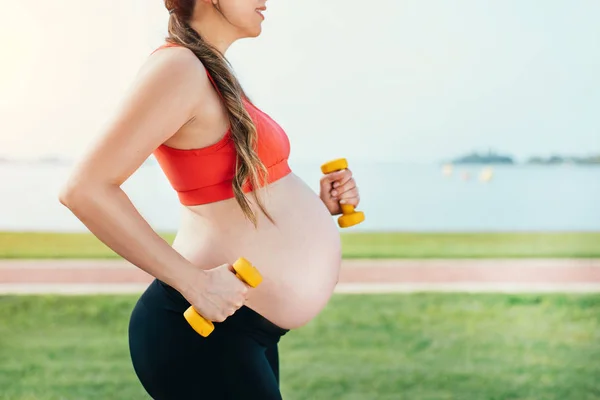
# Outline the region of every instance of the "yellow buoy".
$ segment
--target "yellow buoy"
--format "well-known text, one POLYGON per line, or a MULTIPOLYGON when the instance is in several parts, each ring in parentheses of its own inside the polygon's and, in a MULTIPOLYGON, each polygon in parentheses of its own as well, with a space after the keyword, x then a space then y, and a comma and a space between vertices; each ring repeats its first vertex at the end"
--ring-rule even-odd
POLYGON ((453 172, 453 168, 452 164, 445 164, 442 168, 442 174, 445 176, 451 176, 453 172))
POLYGON ((482 170, 480 174, 479 179, 482 182, 488 182, 492 180, 494 173, 492 168, 488 167, 482 170))

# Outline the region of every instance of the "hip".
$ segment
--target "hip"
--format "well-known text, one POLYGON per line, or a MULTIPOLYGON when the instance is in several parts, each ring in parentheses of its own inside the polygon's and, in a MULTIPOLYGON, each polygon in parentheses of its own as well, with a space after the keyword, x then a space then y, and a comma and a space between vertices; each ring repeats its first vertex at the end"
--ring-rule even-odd
MULTIPOLYGON (((153 315, 153 318, 164 320, 163 328, 167 330, 180 330, 192 333, 191 339, 198 339, 197 333, 192 329, 184 318, 183 313, 191 305, 184 296, 175 289, 158 279, 154 279, 139 298, 136 307, 140 306, 153 315)), ((257 338, 262 338, 261 342, 265 344, 271 344, 276 342, 290 330, 282 328, 271 322, 254 310, 246 306, 242 306, 236 313, 222 322, 214 322, 215 330, 233 330, 244 331, 257 338)))
POLYGON ((278 386, 277 343, 289 331, 272 323, 250 308, 243 306, 223 322, 215 323, 215 330, 207 337, 200 336, 188 324, 183 315, 189 304, 177 291, 155 279, 138 300, 132 312, 129 324, 129 344, 132 363, 137 376, 148 393, 155 399, 196 398, 203 395, 207 398, 238 398, 247 390, 261 394, 262 399, 280 399, 278 386))

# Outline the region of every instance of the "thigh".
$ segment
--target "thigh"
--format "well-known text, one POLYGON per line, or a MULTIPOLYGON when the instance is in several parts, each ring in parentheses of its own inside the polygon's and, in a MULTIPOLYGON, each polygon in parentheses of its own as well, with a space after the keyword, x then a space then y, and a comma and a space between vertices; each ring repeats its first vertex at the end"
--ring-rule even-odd
POLYGON ((279 344, 275 343, 270 345, 266 348, 266 357, 273 372, 278 383, 279 383, 279 358, 278 345, 279 344))
POLYGON ((266 347, 256 342, 253 338, 221 332, 223 343, 216 367, 220 371, 221 381, 224 385, 223 398, 232 399, 250 399, 281 400, 281 396, 278 379, 266 355, 266 347))
POLYGON ((156 400, 185 399, 281 399, 277 377, 266 355, 267 347, 242 331, 229 327, 224 324, 216 324, 215 329, 208 337, 204 338, 191 329, 179 311, 175 312, 167 307, 162 307, 147 299, 138 301, 131 316, 129 331, 130 352, 135 372, 147 392, 156 400))

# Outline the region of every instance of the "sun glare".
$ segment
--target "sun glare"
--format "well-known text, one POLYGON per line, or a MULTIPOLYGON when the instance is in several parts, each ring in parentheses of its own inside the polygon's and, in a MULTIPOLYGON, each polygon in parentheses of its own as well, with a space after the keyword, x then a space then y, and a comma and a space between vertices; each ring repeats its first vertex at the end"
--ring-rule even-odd
POLYGON ((0 103, 13 103, 21 97, 26 95, 27 82, 30 78, 29 73, 34 65, 35 49, 33 33, 24 26, 23 21, 19 16, 27 15, 26 8, 22 5, 15 2, 3 2, 0 20, 0 103))

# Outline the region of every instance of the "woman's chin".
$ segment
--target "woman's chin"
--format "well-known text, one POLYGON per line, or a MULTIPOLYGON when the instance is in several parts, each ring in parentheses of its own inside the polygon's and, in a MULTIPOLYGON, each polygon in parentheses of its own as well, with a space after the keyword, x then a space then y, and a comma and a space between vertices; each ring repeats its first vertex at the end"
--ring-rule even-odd
POLYGON ((259 27, 247 33, 247 37, 252 38, 258 37, 261 33, 262 32, 262 28, 260 25, 259 27))
POLYGON ((246 27, 243 31, 243 37, 250 38, 258 37, 262 32, 262 20, 261 23, 255 25, 249 26, 246 27))

